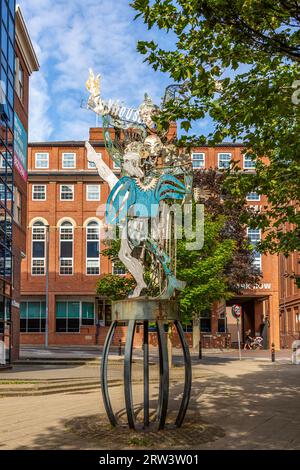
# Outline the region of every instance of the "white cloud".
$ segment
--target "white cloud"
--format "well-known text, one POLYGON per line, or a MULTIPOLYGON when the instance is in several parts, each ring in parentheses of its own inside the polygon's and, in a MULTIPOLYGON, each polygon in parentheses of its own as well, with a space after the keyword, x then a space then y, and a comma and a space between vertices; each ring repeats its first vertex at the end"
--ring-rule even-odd
POLYGON ((87 135, 88 126, 94 125, 95 121, 93 114, 81 109, 80 104, 83 98, 87 98, 85 87, 89 66, 102 75, 102 89, 104 97, 123 100, 129 105, 138 105, 147 91, 158 103, 163 93, 168 79, 153 71, 151 67, 143 63, 143 58, 136 50, 136 43, 141 36, 155 38, 155 32, 146 33, 146 28, 133 20, 135 12, 129 7, 129 1, 121 0, 112 3, 111 0, 46 0, 20 0, 29 31, 35 45, 41 65, 41 71, 32 76, 31 89, 31 116, 30 137, 33 141, 40 137, 66 140, 71 138, 80 140, 87 135))
POLYGON ((50 107, 50 98, 48 94, 48 89, 47 82, 42 73, 32 75, 31 80, 30 100, 29 109, 29 139, 32 141, 42 141, 50 139, 53 129, 53 124, 48 114, 50 107))

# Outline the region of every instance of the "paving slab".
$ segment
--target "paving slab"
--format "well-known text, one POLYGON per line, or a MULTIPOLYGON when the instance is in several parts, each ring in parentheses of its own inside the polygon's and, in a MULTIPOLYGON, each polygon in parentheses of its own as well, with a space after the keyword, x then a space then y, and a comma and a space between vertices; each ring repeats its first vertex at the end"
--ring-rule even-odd
MULTIPOLYGON (((289 364, 258 362, 250 359, 240 362, 234 360, 223 362, 205 360, 193 367, 194 374, 190 410, 195 422, 204 423, 208 426, 216 426, 220 431, 217 439, 211 442, 190 441, 188 445, 190 449, 300 449, 300 368, 289 364)), ((0 449, 116 449, 121 448, 117 438, 113 439, 110 434, 107 439, 80 435, 72 427, 70 423, 84 422, 90 423, 98 419, 100 426, 107 426, 100 390, 82 393, 67 393, 42 397, 0 398, 0 417, 5 426, 0 436, 0 449)), ((38 369, 13 371, 10 377, 26 374, 32 378, 49 374, 53 377, 68 376, 85 377, 99 373, 88 367, 74 367, 65 369, 38 369)), ((178 406, 180 395, 182 391, 182 381, 178 376, 178 381, 171 384, 170 410, 175 410, 178 406)), ((112 387, 111 392, 111 399, 114 409, 124 408, 123 387, 112 387)), ((140 403, 142 399, 142 386, 137 384, 133 386, 134 403, 140 403)), ((152 407, 154 407, 158 392, 158 384, 154 383, 150 386, 152 407)), ((178 440, 167 437, 168 447, 176 448, 178 440)), ((120 376, 120 367, 115 366, 111 374, 120 376)))

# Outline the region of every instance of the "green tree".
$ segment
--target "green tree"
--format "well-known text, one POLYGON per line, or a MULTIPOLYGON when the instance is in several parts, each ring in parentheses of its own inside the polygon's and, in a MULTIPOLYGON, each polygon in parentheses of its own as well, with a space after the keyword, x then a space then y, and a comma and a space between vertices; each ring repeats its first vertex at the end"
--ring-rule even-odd
POLYGON ((247 192, 256 190, 268 196, 269 203, 262 214, 248 214, 247 224, 262 228, 267 235, 261 246, 261 250, 286 253, 300 248, 299 182, 300 178, 300 130, 299 125, 300 81, 300 3, 295 0, 133 0, 132 5, 150 29, 154 26, 171 33, 170 38, 174 37, 174 45, 169 51, 152 41, 139 41, 138 49, 153 67, 169 74, 176 83, 183 83, 183 95, 168 102, 158 120, 158 126, 166 127, 171 120, 181 120, 181 126, 186 132, 196 122, 209 116, 214 124, 214 129, 208 136, 184 135, 181 139, 183 143, 193 145, 207 142, 213 145, 225 139, 242 142, 245 151, 256 159, 256 175, 246 175, 236 171, 228 175, 228 188, 243 199, 247 192))
POLYGON ((215 301, 228 300, 236 294, 241 293, 245 284, 254 285, 259 282, 260 274, 253 264, 253 247, 247 242, 245 228, 240 220, 240 215, 249 212, 245 201, 237 200, 232 194, 227 192, 224 186, 226 175, 218 173, 212 169, 208 171, 196 171, 194 177, 194 191, 198 202, 203 203, 205 208, 204 246, 200 251, 188 251, 184 240, 178 242, 177 257, 177 276, 187 282, 187 287, 179 296, 181 306, 187 321, 210 308, 215 301))
POLYGON ((131 277, 127 277, 110 274, 106 274, 97 282, 96 291, 98 295, 106 297, 110 300, 114 301, 115 300, 121 300, 127 298, 128 296, 133 290, 135 286, 135 281, 131 277))

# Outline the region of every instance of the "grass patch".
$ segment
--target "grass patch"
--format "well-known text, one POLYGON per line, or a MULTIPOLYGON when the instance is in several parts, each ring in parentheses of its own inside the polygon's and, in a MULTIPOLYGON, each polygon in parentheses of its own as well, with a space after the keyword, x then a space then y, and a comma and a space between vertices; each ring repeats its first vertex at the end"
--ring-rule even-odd
POLYGON ((0 385, 17 385, 32 384, 36 384, 39 382, 34 381, 10 380, 0 380, 0 385))
POLYGON ((144 437, 133 437, 129 439, 128 444, 132 446, 136 446, 138 447, 142 446, 144 447, 148 447, 150 444, 149 440, 148 440, 144 437))

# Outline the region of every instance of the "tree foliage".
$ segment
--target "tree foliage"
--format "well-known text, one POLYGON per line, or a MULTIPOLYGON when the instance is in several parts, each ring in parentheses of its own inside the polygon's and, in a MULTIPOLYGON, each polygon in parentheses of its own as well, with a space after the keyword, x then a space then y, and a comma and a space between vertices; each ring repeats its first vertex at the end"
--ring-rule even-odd
POLYGON ((127 298, 128 296, 133 290, 135 286, 135 281, 130 277, 120 276, 111 274, 107 274, 101 277, 97 283, 96 291, 98 295, 108 298, 110 300, 121 300, 127 298))
POLYGON ((158 120, 158 125, 166 127, 170 120, 182 120, 181 126, 186 131, 196 122, 209 116, 214 123, 214 130, 208 135, 184 135, 181 140, 186 144, 221 143, 224 139, 242 142, 244 149, 257 160, 256 175, 244 175, 239 172, 228 175, 228 188, 243 199, 246 192, 258 190, 268 196, 269 203, 263 214, 248 214, 247 222, 253 226, 258 226, 265 231, 266 237, 260 246, 264 250, 287 253, 300 248, 299 182, 300 178, 300 130, 299 126, 300 100, 300 46, 300 3, 295 0, 133 0, 132 5, 149 28, 156 27, 171 32, 170 38, 174 37, 174 46, 169 51, 153 41, 139 41, 138 49, 153 67, 169 74, 177 82, 183 83, 184 92, 181 97, 169 102, 158 120))
POLYGON ((196 171, 194 177, 194 187, 198 202, 204 204, 205 212, 204 247, 199 251, 188 251, 184 240, 178 242, 177 276, 187 282, 187 287, 179 296, 181 307, 187 319, 211 308, 214 302, 231 298, 234 294, 241 293, 245 284, 254 285, 259 282, 260 274, 253 264, 253 248, 246 239, 245 227, 240 223, 240 214, 248 212, 245 201, 238 201, 231 194, 227 192, 224 183, 226 176, 213 170, 207 171, 196 171))

